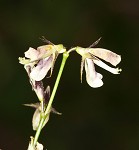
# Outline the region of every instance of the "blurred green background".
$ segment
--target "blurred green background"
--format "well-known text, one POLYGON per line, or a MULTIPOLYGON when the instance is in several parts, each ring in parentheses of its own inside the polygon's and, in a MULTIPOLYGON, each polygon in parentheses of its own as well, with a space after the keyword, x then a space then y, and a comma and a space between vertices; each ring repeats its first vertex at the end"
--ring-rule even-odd
MULTIPOLYGON (((62 43, 68 49, 74 46, 88 47, 101 36, 102 38, 97 47, 102 47, 114 51, 122 56, 122 61, 119 66, 123 69, 121 75, 114 75, 100 68, 96 67, 97 71, 103 74, 104 86, 95 90, 87 85, 85 78, 85 72, 83 78, 83 84, 80 83, 80 61, 81 57, 74 52, 70 56, 67 62, 53 105, 57 110, 63 113, 62 116, 51 114, 50 120, 46 127, 42 131, 39 141, 49 150, 83 150, 87 149, 96 150, 139 150, 139 100, 138 96, 139 74, 139 15, 139 0, 75 0, 65 1, 47 0, 31 1, 1 0, 0 5, 0 83, 0 142, 0 148, 3 150, 26 150, 31 136, 34 136, 35 132, 32 129, 31 119, 34 111, 32 108, 25 107, 21 104, 37 102, 37 99, 29 84, 27 75, 22 65, 18 64, 18 56, 24 56, 24 53, 30 46, 35 48, 44 44, 39 38, 44 36, 53 43, 58 44, 62 43)), ((62 57, 60 56, 57 61, 54 70, 52 78, 45 81, 46 85, 49 84, 53 87, 54 83, 62 57)))

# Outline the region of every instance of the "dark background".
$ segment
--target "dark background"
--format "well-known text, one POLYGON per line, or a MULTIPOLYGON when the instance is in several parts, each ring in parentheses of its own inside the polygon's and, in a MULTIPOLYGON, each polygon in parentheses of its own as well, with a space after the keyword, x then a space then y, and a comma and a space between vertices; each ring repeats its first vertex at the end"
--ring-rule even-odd
MULTIPOLYGON (((24 56, 24 53, 30 46, 35 48, 44 44, 39 38, 43 35, 49 40, 56 44, 62 43, 68 49, 74 46, 88 47, 90 45, 100 37, 103 37, 98 46, 114 51, 122 56, 122 60, 119 65, 123 70, 120 75, 114 75, 100 68, 96 67, 97 71, 103 74, 104 87, 94 89, 88 86, 85 79, 85 72, 83 78, 83 84, 80 83, 80 56, 73 52, 68 59, 53 105, 56 109, 64 114, 61 116, 51 114, 50 121, 42 131, 39 141, 49 150, 83 150, 87 149, 96 150, 139 150, 139 100, 138 95, 139 65, 138 61, 139 57, 139 0, 75 0, 65 1, 47 0, 31 1, 1 0, 0 5, 0 81, 0 148, 3 150, 23 150, 27 149, 30 136, 34 136, 35 132, 32 131, 32 126, 31 121, 34 110, 31 108, 25 107, 21 104, 37 102, 36 94, 31 89, 27 75, 22 65, 18 64, 18 56, 24 56)), ((62 57, 60 56, 57 61, 54 70, 52 78, 45 81, 46 85, 49 84, 53 87, 62 57)))

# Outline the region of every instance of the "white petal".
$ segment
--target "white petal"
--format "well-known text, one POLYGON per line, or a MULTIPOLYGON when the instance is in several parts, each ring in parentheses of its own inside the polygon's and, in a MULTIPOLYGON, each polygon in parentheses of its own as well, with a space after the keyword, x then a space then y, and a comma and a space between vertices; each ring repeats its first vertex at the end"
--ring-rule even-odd
POLYGON ((50 57, 48 57, 44 59, 40 60, 36 67, 33 68, 31 74, 30 72, 30 76, 33 80, 38 81, 42 80, 46 75, 48 71, 49 71, 52 66, 53 62, 52 61, 53 59, 51 55, 50 57))
POLYGON ((30 47, 28 50, 28 51, 25 52, 25 56, 26 58, 30 58, 31 61, 37 60, 39 53, 36 49, 30 47))
POLYGON ((109 50, 101 48, 91 48, 89 49, 88 47, 89 52, 95 56, 96 56, 110 63, 115 66, 121 61, 121 56, 116 54, 116 53, 113 52, 109 50))
POLYGON ((102 80, 103 76, 99 73, 98 74, 95 70, 95 67, 93 61, 90 59, 86 58, 85 60, 85 64, 86 78, 87 82, 91 87, 96 88, 101 87, 103 85, 103 81, 102 80))
POLYGON ((115 68, 113 68, 102 62, 101 60, 97 59, 93 59, 94 63, 99 66, 108 71, 114 74, 120 74, 118 73, 122 70, 121 69, 115 68))

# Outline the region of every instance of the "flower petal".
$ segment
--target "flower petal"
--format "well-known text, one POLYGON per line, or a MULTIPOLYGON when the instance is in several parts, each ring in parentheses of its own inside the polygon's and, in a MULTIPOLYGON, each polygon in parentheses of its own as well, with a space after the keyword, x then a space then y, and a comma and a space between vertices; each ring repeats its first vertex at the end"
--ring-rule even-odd
POLYGON ((86 58, 85 60, 85 64, 86 78, 87 82, 91 87, 96 88, 101 87, 103 85, 103 81, 101 80, 103 77, 99 72, 98 74, 95 70, 95 67, 93 61, 90 59, 86 58))
POLYGON ((37 60, 39 53, 37 50, 31 47, 28 49, 29 50, 25 52, 25 57, 30 59, 32 61, 37 60))
POLYGON ((37 48, 37 50, 33 48, 30 47, 28 51, 25 52, 25 56, 26 58, 30 58, 30 61, 33 61, 38 60, 44 58, 44 56, 47 57, 51 55, 53 53, 49 52, 49 54, 46 48, 47 44, 46 46, 41 46, 37 48))
POLYGON ((37 49, 41 55, 40 56, 40 57, 44 56, 42 57, 47 57, 51 55, 52 53, 56 53, 55 52, 53 49, 53 45, 41 45, 43 46, 39 46, 37 49))
POLYGON ((48 71, 49 71, 53 64, 53 59, 51 55, 50 57, 48 57, 44 59, 40 60, 36 67, 33 68, 31 74, 30 72, 30 76, 33 80, 38 81, 42 80, 46 75, 48 71))
POLYGON ((96 56, 110 63, 115 66, 121 61, 121 56, 116 54, 117 53, 112 52, 112 51, 101 48, 89 48, 88 51, 95 56, 96 56))
POLYGON ((117 68, 113 68, 109 66, 97 58, 94 58, 93 60, 95 64, 99 66, 100 67, 101 67, 106 70, 114 74, 119 74, 121 70, 122 69, 117 68))

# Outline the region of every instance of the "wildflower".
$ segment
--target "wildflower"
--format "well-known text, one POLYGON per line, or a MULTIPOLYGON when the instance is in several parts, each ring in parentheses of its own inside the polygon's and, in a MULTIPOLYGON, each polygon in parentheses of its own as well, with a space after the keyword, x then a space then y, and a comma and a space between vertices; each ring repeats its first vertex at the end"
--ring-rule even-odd
POLYGON ((76 52, 80 54, 82 56, 81 67, 81 80, 82 82, 82 78, 83 68, 85 64, 86 78, 87 82, 90 86, 94 88, 101 87, 103 85, 103 81, 102 80, 103 76, 95 71, 95 67, 94 64, 95 64, 114 74, 119 74, 121 70, 122 69, 117 68, 113 68, 109 66, 100 60, 101 59, 106 60, 104 61, 108 62, 114 66, 116 66, 121 60, 121 56, 116 54, 117 53, 112 52, 109 50, 101 48, 87 48, 77 47, 76 50, 76 52))
POLYGON ((56 45, 48 44, 50 45, 44 45, 37 48, 37 50, 33 48, 30 47, 25 53, 25 57, 19 57, 19 63, 23 64, 26 70, 26 67, 30 66, 31 70, 30 74, 29 75, 30 78, 36 81, 41 81, 46 75, 51 68, 51 74, 53 69, 55 61, 59 53, 62 53, 66 51, 66 50, 62 44, 56 45))

